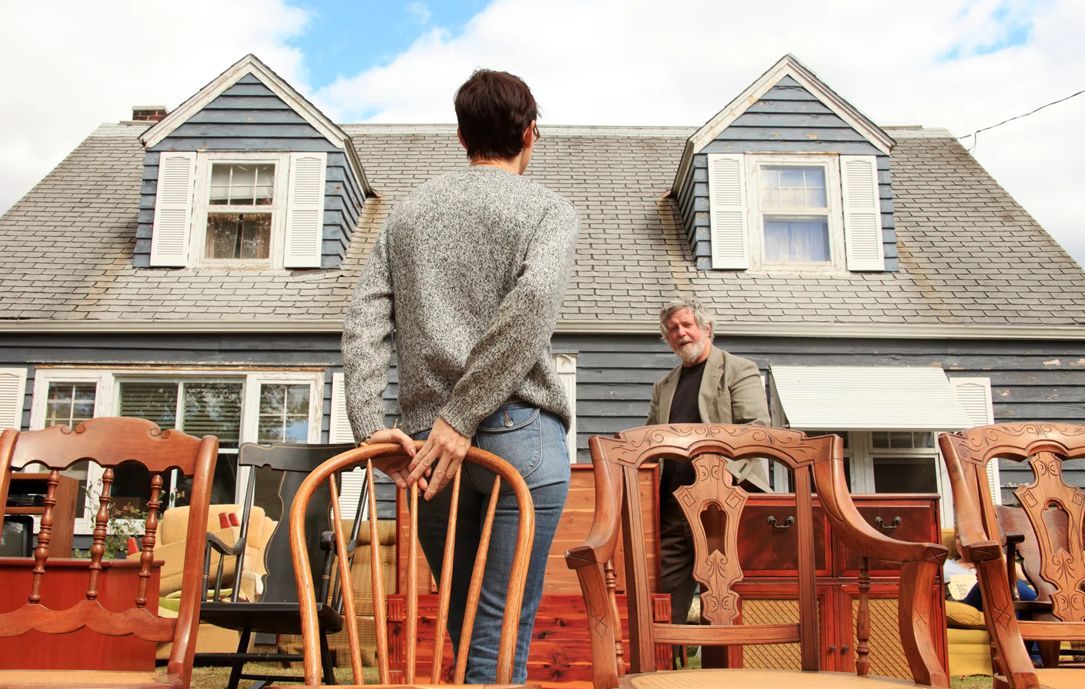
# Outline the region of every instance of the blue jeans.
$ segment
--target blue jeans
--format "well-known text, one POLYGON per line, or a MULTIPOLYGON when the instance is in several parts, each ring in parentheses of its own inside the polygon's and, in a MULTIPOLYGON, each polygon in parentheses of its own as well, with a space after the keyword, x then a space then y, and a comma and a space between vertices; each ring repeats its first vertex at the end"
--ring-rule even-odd
MULTIPOLYGON (((543 589, 543 580, 551 543, 567 497, 570 473, 564 425, 552 414, 522 403, 507 403, 481 422, 472 443, 506 460, 524 477, 534 502, 535 532, 519 625, 512 682, 526 682, 528 652, 535 618, 543 589)), ((503 485, 498 500, 477 615, 471 639, 465 682, 481 684, 495 683, 498 645, 505 606, 505 596, 520 515, 512 492, 503 485)), ((492 488, 493 474, 475 464, 464 462, 461 481, 448 630, 454 648, 458 648, 469 583, 492 488)), ((430 501, 419 500, 420 542, 433 574, 439 581, 452 491, 448 487, 430 501)), ((428 431, 414 435, 415 439, 426 439, 428 431)))

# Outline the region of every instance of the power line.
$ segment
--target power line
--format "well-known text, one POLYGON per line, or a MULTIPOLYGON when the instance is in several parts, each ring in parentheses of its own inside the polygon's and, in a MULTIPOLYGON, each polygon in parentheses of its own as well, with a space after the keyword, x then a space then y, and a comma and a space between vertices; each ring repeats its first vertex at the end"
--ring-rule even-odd
POLYGON ((1085 93, 1085 88, 1060 99, 1047 103, 1032 110, 1032 111, 1011 117, 996 124, 975 130, 973 133, 959 137, 959 141, 972 137, 973 141, 972 145, 969 149, 970 152, 974 151, 978 143, 978 134, 1001 126, 1015 120, 1029 116, 1049 107, 1071 99, 1085 93))

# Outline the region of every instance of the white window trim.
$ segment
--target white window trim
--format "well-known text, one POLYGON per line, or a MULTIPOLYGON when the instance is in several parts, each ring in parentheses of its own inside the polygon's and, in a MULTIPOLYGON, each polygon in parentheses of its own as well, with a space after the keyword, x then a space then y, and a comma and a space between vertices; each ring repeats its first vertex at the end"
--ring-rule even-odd
POLYGON ((553 353, 553 360, 558 377, 569 403, 570 413, 570 426, 567 430, 566 439, 567 450, 570 464, 575 464, 577 460, 576 409, 577 387, 576 389, 577 357, 576 353, 553 353))
POLYGON ((290 170, 290 153, 238 152, 202 152, 197 155, 196 163, 194 200, 193 204, 189 267, 197 267, 250 270, 284 269, 284 262, 286 225, 290 170), (205 257, 208 213, 217 212, 210 204, 211 169, 213 164, 260 164, 275 164, 275 177, 272 204, 268 206, 254 206, 257 212, 264 212, 270 208, 271 218, 269 259, 265 260, 211 259, 205 257))
MULTIPOLYGON (((95 416, 113 416, 118 415, 119 383, 134 381, 145 382, 219 379, 242 382, 242 393, 241 442, 256 441, 259 418, 259 386, 263 384, 310 384, 309 421, 307 443, 319 443, 322 419, 324 371, 296 371, 209 369, 97 369, 39 368, 36 373, 31 411, 31 429, 43 429, 49 382, 93 382, 97 384, 94 412, 95 416)), ((88 504, 85 518, 76 519, 75 535, 87 535, 93 531, 93 516, 97 508, 87 491, 88 504)), ((239 467, 234 499, 241 503, 248 474, 246 468, 239 467)), ((101 479, 102 469, 92 462, 88 468, 87 486, 101 479)))
MULTIPOLYGON (((750 270, 777 273, 806 273, 844 275, 848 274, 846 263, 840 177, 839 156, 835 154, 749 154, 745 155, 746 167, 746 194, 748 241, 750 270), (829 263, 804 263, 800 262, 768 263, 764 262, 764 242, 763 213, 760 207, 760 168, 765 165, 780 166, 821 166, 825 171, 826 194, 830 257, 829 263)), ((810 216, 811 212, 793 213, 782 211, 770 211, 768 215, 779 216, 793 215, 810 216)))

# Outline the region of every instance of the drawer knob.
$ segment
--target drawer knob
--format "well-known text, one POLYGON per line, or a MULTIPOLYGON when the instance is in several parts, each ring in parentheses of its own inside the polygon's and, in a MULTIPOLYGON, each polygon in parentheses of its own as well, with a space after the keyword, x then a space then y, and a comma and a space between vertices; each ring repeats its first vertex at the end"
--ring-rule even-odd
POLYGON ((886 524, 884 519, 880 516, 876 516, 874 520, 875 525, 886 531, 891 531, 902 525, 902 519, 899 515, 894 517, 891 523, 886 524))
POLYGON ((778 524, 777 516, 771 515, 767 518, 767 523, 774 527, 773 528, 782 530, 790 528, 795 522, 794 516, 788 516, 782 524, 778 524))

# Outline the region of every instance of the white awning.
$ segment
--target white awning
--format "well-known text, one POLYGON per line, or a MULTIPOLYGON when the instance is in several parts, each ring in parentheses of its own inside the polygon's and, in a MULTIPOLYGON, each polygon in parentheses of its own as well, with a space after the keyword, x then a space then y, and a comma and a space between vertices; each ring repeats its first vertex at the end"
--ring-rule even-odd
POLYGON ((957 430, 975 425, 957 400, 954 390, 942 369, 935 367, 786 366, 771 365, 771 372, 776 395, 790 427, 800 430, 899 430, 932 431, 957 430))

